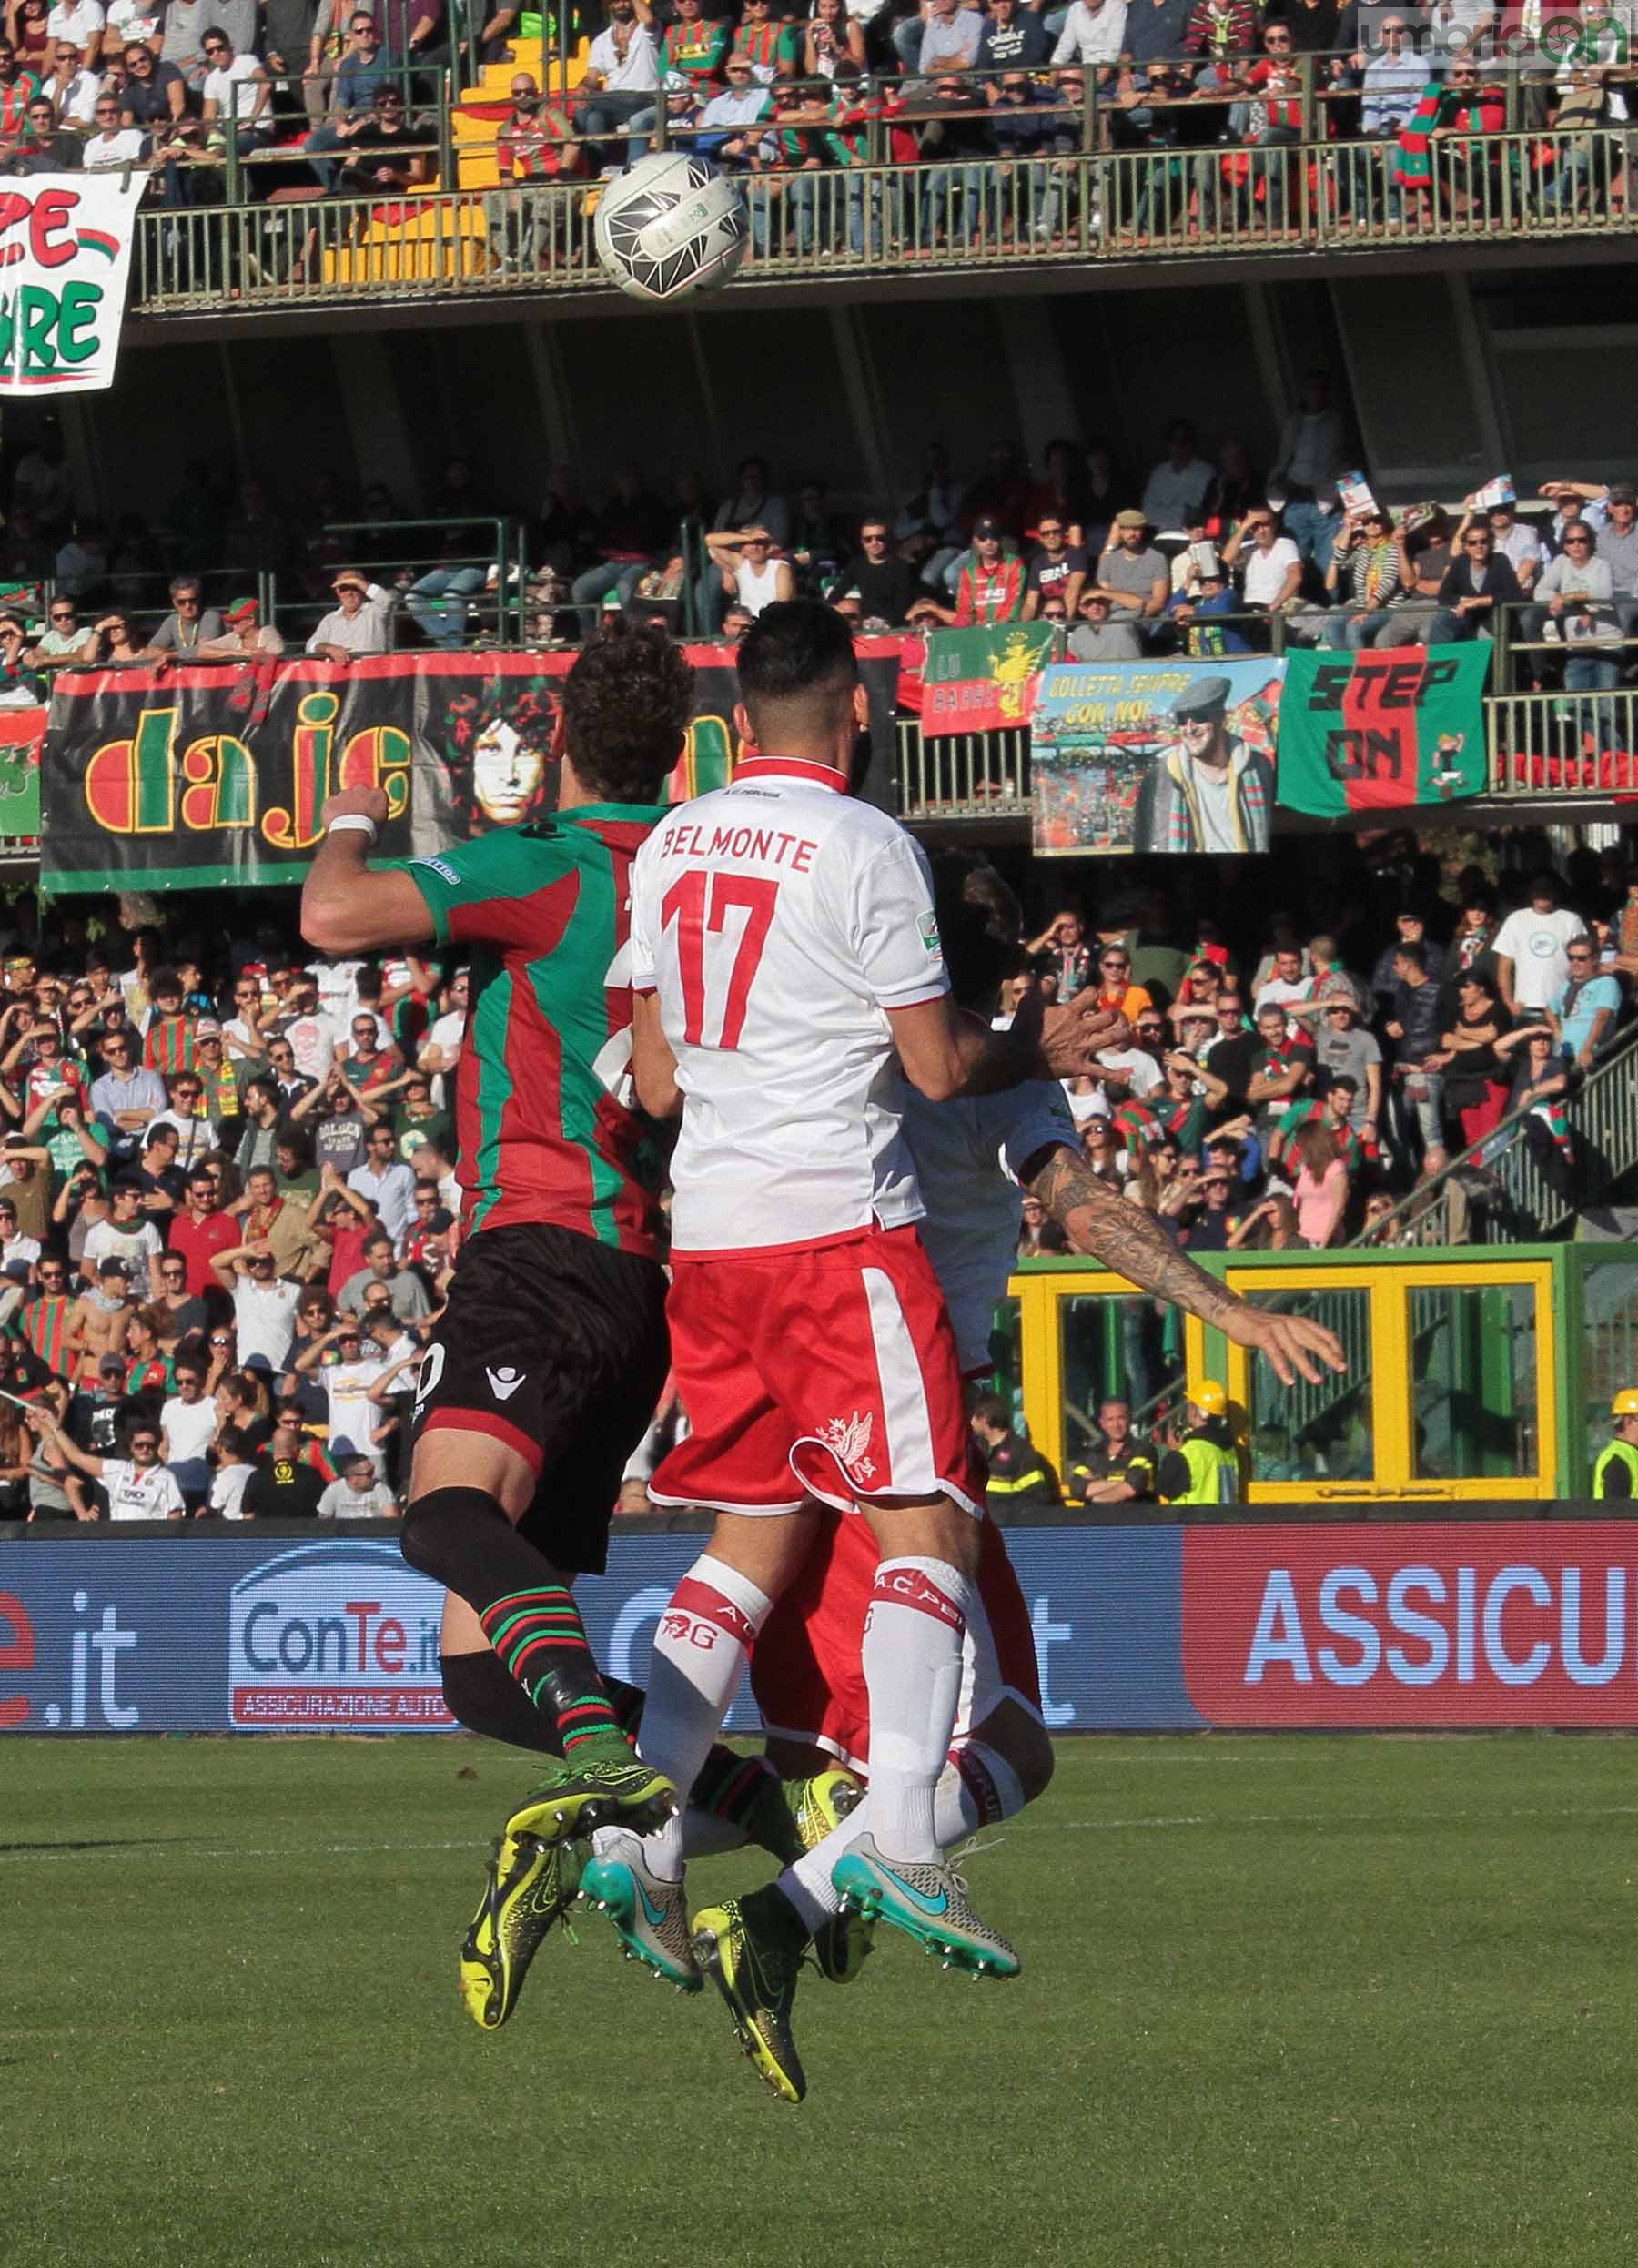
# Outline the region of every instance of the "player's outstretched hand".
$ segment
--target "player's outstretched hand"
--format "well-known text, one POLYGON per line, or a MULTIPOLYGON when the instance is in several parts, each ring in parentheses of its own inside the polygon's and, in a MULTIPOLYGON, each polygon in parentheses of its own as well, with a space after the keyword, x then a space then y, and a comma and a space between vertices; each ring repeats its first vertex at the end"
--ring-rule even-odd
POLYGON ((1052 1075, 1064 1079, 1093 1068, 1094 1058, 1104 1050, 1121 1050, 1131 1042, 1131 1028, 1122 1014, 1100 1006, 1096 993, 1088 989, 1064 1007, 1055 1007, 1043 1016, 1042 1049, 1052 1075))
POLYGON ((1236 1343, 1264 1354, 1282 1383, 1291 1385, 1299 1372, 1309 1383, 1320 1383, 1324 1369, 1341 1373, 1348 1366, 1341 1341, 1325 1326, 1305 1318, 1244 1307, 1221 1324, 1226 1335, 1236 1343))
POLYGON ((328 798, 321 808, 320 824, 327 827, 334 818, 347 815, 360 815, 371 820, 379 829, 385 825, 389 817, 389 803, 385 791, 378 785, 356 785, 339 791, 328 798))

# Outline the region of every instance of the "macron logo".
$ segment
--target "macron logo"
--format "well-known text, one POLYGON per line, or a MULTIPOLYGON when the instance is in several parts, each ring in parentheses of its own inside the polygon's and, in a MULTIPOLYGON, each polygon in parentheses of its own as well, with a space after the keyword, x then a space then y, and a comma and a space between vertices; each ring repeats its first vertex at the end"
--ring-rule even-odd
POLYGON ((492 1393, 499 1402, 505 1402, 514 1394, 523 1382, 524 1374, 521 1370, 504 1366, 499 1369, 486 1368, 486 1373, 492 1393))

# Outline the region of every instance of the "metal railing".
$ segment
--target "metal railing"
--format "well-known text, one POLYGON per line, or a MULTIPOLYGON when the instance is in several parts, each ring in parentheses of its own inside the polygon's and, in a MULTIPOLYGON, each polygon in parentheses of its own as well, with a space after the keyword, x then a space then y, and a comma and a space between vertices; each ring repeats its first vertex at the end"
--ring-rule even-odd
MULTIPOLYGON (((1556 1234, 1581 1209, 1542 1169, 1528 1144, 1525 1129, 1531 1115, 1528 1108, 1513 1112, 1400 1200, 1377 1222, 1350 1240, 1347 1249, 1516 1242, 1556 1234), (1475 1203, 1472 1181, 1475 1171, 1487 1175, 1483 1199, 1475 1203)), ((1575 1143, 1612 1182, 1638 1166, 1638 1028, 1631 1028, 1592 1069, 1565 1106, 1575 1143)))
MULTIPOLYGON (((980 157, 761 174, 745 181, 750 242, 742 276, 753 280, 810 281, 852 274, 1056 267, 1145 258, 1367 249, 1379 244, 1484 244, 1533 238, 1630 234, 1623 133, 1603 128, 1584 133, 1498 134, 1434 143, 1429 191, 1414 196, 1396 186, 1394 142, 980 157)), ((149 315, 245 308, 607 290, 592 240, 598 183, 551 181, 487 189, 145 211, 139 218, 132 303, 149 315)))

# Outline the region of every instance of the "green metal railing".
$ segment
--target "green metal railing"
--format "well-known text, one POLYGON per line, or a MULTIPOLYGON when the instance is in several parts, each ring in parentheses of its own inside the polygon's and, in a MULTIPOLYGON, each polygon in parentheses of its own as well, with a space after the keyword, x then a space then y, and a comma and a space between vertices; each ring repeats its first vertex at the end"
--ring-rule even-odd
MULTIPOLYGON (((1366 249, 1386 245, 1471 245, 1631 234, 1624 133, 1602 127, 1593 131, 1516 133, 1440 140, 1431 147, 1430 190, 1415 197, 1396 184, 1397 144, 1316 142, 1279 148, 1120 151, 844 167, 760 176, 746 183, 751 239, 742 278, 803 283, 890 269, 901 274, 1366 249)), ((132 304, 150 316, 243 308, 605 291, 592 243, 597 184, 543 182, 483 190, 445 190, 394 200, 344 198, 146 212, 140 217, 132 304)))

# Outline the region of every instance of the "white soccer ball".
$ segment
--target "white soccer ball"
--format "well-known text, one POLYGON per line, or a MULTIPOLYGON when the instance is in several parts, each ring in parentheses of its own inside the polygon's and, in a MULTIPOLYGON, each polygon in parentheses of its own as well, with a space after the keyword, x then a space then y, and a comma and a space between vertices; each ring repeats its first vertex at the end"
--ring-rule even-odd
POLYGON ((669 302, 723 286, 737 270, 747 248, 746 211, 742 198, 731 180, 703 158, 681 151, 652 152, 605 185, 596 210, 594 235, 600 262, 608 278, 629 295, 651 302, 669 302))

